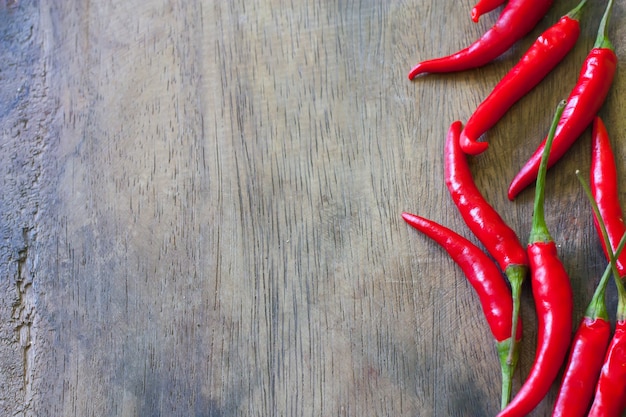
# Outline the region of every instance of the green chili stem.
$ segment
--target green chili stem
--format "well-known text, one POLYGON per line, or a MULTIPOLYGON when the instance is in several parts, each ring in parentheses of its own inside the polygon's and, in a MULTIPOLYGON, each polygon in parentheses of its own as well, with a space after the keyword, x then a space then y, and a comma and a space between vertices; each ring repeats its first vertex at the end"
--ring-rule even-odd
MULTIPOLYGON (((609 319, 605 301, 605 290, 613 271, 613 263, 610 262, 607 266, 597 287, 592 298, 592 299, 585 312, 585 317, 592 319, 600 318, 608 321, 609 319)), ((613 257, 617 258, 626 244, 626 232, 621 239, 613 257)), ((619 285, 618 290, 619 292, 619 285)))
MULTIPOLYGON (((612 248, 606 227, 598 206, 594 198, 590 187, 588 182, 582 177, 581 171, 577 169, 575 173, 589 201, 595 218, 598 223, 602 238, 607 249, 607 253, 609 256, 609 260, 613 261, 615 257, 612 248)), ((613 272, 619 275, 615 268, 613 272)))
POLYGON ((519 356, 518 343, 515 343, 515 335, 512 335, 510 338, 496 344, 501 367, 502 379, 501 402, 501 409, 503 409, 510 403, 512 388, 513 374, 516 368, 519 356), (509 353, 513 346, 513 351, 512 355, 509 353), (511 357, 509 362, 509 356, 511 357))
POLYGON ((615 284, 616 284, 618 296, 618 303, 616 311, 616 321, 622 321, 626 320, 626 290, 623 283, 619 277, 614 273, 613 275, 615 284))
POLYGON ((584 316, 590 319, 595 319, 600 318, 608 322, 609 318, 606 306, 605 297, 606 288, 610 278, 612 275, 612 268, 610 262, 606 267, 601 279, 595 291, 591 301, 587 307, 584 316))
POLYGON ((518 265, 510 265, 504 272, 511 286, 511 290, 513 303, 512 330, 511 331, 512 341, 509 348, 509 352, 507 358, 507 363, 512 364, 514 360, 514 355, 516 351, 518 343, 516 337, 520 311, 521 288, 524 280, 528 272, 528 268, 526 266, 518 265))
POLYGON ((549 242, 553 240, 550 234, 545 221, 544 201, 545 199, 545 179, 550 151, 558 123, 565 107, 567 101, 563 100, 558 105, 550 128, 548 136, 545 142, 541 160, 537 175, 532 226, 529 241, 530 244, 538 242, 549 242))
POLYGON ((616 320, 621 321, 626 320, 626 289, 623 283, 619 278, 615 278, 614 280, 616 284, 618 292, 618 303, 616 315, 616 320))
POLYGON ((613 4, 614 0, 609 0, 605 10, 604 14, 600 23, 598 32, 596 40, 593 48, 604 48, 613 50, 614 48, 608 36, 608 24, 610 20, 613 4))
POLYGON ((581 0, 577 6, 569 12, 568 12, 566 16, 570 18, 570 19, 579 20, 582 13, 583 9, 587 2, 587 0, 581 0))

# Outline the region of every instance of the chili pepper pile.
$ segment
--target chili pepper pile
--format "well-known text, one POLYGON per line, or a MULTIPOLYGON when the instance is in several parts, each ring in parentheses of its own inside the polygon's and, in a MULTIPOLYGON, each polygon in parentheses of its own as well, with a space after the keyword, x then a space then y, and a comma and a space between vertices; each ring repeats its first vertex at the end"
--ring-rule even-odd
MULTIPOLYGON (((421 216, 406 212, 401 215, 407 223, 440 245, 459 266, 476 292, 495 341, 502 373, 501 410, 497 417, 519 417, 527 415, 544 399, 553 384, 559 383, 558 396, 553 408, 552 416, 621 416, 626 408, 626 291, 622 281, 626 279, 626 226, 619 201, 617 168, 607 129, 598 115, 611 88, 618 60, 608 36, 608 27, 614 0, 607 1, 595 43, 582 64, 579 76, 567 99, 559 103, 546 137, 512 181, 507 192, 511 201, 530 184, 536 184, 532 225, 527 245, 522 245, 516 233, 484 197, 475 183, 466 156, 476 156, 488 150, 488 143, 480 140, 519 100, 542 81, 576 45, 580 32, 580 20, 588 0, 580 0, 579 4, 544 31, 476 109, 465 125, 458 120, 451 123, 444 146, 444 178, 452 200, 469 229, 483 246, 486 252, 453 230, 421 216), (569 276, 558 255, 557 244, 551 236, 544 217, 545 183, 547 172, 583 133, 591 125, 592 131, 590 185, 576 172, 589 201, 596 231, 607 259, 608 264, 582 319, 573 335, 573 295, 569 276), (520 389, 513 396, 511 378, 516 371, 522 328, 520 317, 520 297, 523 281, 529 278, 537 316, 537 343, 534 362, 520 389), (605 293, 612 276, 617 289, 618 302, 613 333, 605 301, 605 293), (562 380, 556 380, 562 370, 562 380)), ((412 68, 408 76, 410 80, 431 73, 464 71, 486 65, 505 52, 531 31, 548 12, 552 4, 552 0, 509 0, 493 27, 468 47, 449 56, 423 61, 412 68)), ((478 0, 471 12, 471 19, 475 21, 504 4, 505 0, 478 0)))

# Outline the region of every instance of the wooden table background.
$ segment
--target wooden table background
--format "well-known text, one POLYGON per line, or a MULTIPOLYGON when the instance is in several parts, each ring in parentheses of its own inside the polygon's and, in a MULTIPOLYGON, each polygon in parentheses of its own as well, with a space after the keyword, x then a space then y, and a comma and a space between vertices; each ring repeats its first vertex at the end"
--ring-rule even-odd
MULTIPOLYGON (((578 2, 559 0, 532 33, 494 63, 479 70, 407 80, 406 73, 417 61, 461 50, 495 22, 498 11, 473 24, 468 17, 473 1, 428 1, 333 0, 306 2, 272 0, 186 1, 90 1, 8 0, 0 3, 0 273, 0 416, 489 416, 498 413, 500 378, 494 348, 476 297, 458 268, 441 249, 406 225, 399 215, 405 210, 425 215, 469 236, 442 183, 442 145, 449 123, 467 117, 539 34, 578 2)), ((538 88, 520 101, 488 135, 490 151, 470 161, 479 188, 526 241, 530 228, 533 192, 526 191, 513 203, 506 199, 507 184, 546 133, 556 102, 566 97, 593 42, 605 1, 588 5, 578 46, 538 88)), ((548 177, 547 221, 571 277, 575 295, 575 321, 579 320, 605 265, 591 221, 590 208, 575 177, 574 169, 589 170, 590 133, 588 129, 548 177)), ((625 178, 626 80, 620 68, 601 114, 613 139, 620 177, 625 178)), ((514 387, 517 391, 533 360, 536 326, 528 284, 523 296, 524 345, 514 387)), ((622 1, 616 3, 610 29, 621 66, 626 58, 626 12, 622 1)), ((548 416, 557 391, 557 383, 532 416, 548 416)), ((612 316, 617 302, 612 286, 607 297, 612 316)))

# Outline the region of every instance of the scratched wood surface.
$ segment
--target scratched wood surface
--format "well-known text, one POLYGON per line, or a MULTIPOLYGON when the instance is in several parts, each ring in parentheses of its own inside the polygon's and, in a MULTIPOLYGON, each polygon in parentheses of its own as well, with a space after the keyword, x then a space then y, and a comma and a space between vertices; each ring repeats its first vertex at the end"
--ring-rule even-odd
MULTIPOLYGON (((494 63, 479 70, 407 81, 406 72, 419 60, 447 54, 466 46, 495 22, 497 11, 475 24, 468 19, 472 1, 343 1, 297 2, 279 0, 58 2, 47 0, 0 1, 0 233, 0 416, 494 416, 499 406, 499 373, 493 344, 475 296, 460 271, 441 249, 405 225, 399 213, 412 210, 469 236, 442 182, 442 145, 449 123, 468 116, 538 35, 577 2, 560 0, 532 33, 494 63)), ((578 46, 539 87, 517 104, 488 135, 490 151, 470 160, 479 188, 526 241, 530 227, 532 191, 526 191, 513 203, 506 199, 507 184, 547 131, 555 104, 567 95, 593 42, 605 2, 593 2, 587 9, 578 46)), ((575 297, 575 321, 579 320, 605 264, 592 227, 590 211, 573 171, 589 169, 590 131, 586 132, 548 176, 547 220, 572 281, 575 297)), ((613 138, 620 176, 625 178, 626 79, 620 69, 601 113, 613 138)), ((518 389, 533 361, 536 327, 532 298, 527 285, 523 296, 524 346, 513 389, 518 389)), ((626 11, 620 1, 615 6, 610 30, 621 66, 626 58, 626 11)), ((557 391, 557 383, 532 416, 548 416, 557 391)), ((609 288, 609 311, 616 310, 615 290, 609 288)))

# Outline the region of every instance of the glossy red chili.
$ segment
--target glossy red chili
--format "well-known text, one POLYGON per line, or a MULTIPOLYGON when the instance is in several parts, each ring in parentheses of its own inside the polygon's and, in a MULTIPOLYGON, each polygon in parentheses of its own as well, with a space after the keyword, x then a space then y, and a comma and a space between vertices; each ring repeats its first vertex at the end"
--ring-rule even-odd
MULTIPOLYGON (((618 301, 615 331, 607 351, 599 378, 596 386, 594 399, 588 417, 620 417, 626 408, 626 290, 619 277, 617 267, 615 262, 616 256, 611 249, 608 249, 618 294, 618 301)), ((603 232, 603 238, 609 243, 607 234, 603 232)), ((598 215, 597 204, 594 209, 598 215)))
MULTIPOLYGON (((502 394, 501 405, 503 406, 510 400, 512 377, 517 363, 518 351, 515 350, 512 358, 508 358, 512 340, 511 336, 513 309, 513 304, 510 291, 497 266, 484 252, 470 241, 448 228, 426 218, 405 212, 401 215, 407 223, 439 244, 459 266, 478 295, 487 322, 495 339, 500 360, 502 375, 502 394)), ((515 340, 520 341, 522 334, 521 322, 518 322, 515 340)))
MULTIPOLYGON (((626 243, 626 234, 622 234, 614 253, 611 248, 607 256, 610 262, 604 273, 575 335, 571 347, 568 361, 557 399, 553 411, 553 417, 583 417, 587 415, 597 381, 602 369, 604 356, 611 337, 611 328, 605 302, 606 287, 613 273, 617 271, 614 261, 621 253, 626 243)), ((591 204, 595 218, 599 219, 601 239, 608 242, 608 235, 596 201, 593 197, 590 186, 582 178, 580 171, 575 171, 591 204)), ((620 296, 620 304, 626 307, 626 303, 620 296)))
POLYGON ((552 4, 552 0, 510 0, 502 12, 494 26, 470 46, 458 52, 448 56, 420 62, 410 71, 408 76, 411 80, 416 76, 423 73, 435 73, 460 71, 479 67, 485 65, 505 52, 516 42, 533 29, 539 21, 547 12, 552 4))
POLYGON ((602 369, 596 388, 594 401, 588 415, 590 417, 620 417, 626 408, 626 319, 622 319, 617 321, 614 334, 605 357, 602 369))
POLYGON ((479 0, 476 4, 472 9, 471 14, 471 18, 474 22, 478 22, 480 17, 485 14, 493 10, 504 3, 507 0, 479 0))
POLYGON ((568 360, 557 398, 553 410, 553 417, 585 417, 594 394, 594 389, 603 364, 603 355, 606 351, 611 337, 611 328, 605 302, 605 290, 611 276, 612 271, 610 263, 606 269, 573 339, 570 349, 568 360))
MULTIPOLYGON (((548 168, 559 160, 589 125, 604 102, 613 80, 617 64, 617 58, 606 33, 613 0, 609 0, 605 13, 602 20, 595 45, 585 60, 576 85, 569 95, 568 104, 558 125, 553 147, 549 155, 548 168)), ((536 179, 539 165, 545 144, 545 138, 535 152, 514 178, 509 187, 508 196, 512 201, 519 193, 536 179)))
MULTIPOLYGON (((512 329, 516 328, 519 312, 521 287, 528 270, 528 256, 517 235, 511 227, 507 225, 498 212, 487 202, 474 182, 466 156, 462 151, 459 145, 459 139, 462 126, 461 121, 456 121, 451 124, 446 139, 444 155, 444 178, 451 197, 468 227, 484 246, 487 251, 496 261, 504 272, 511 285, 513 301, 513 314, 512 329)), ((512 352, 515 347, 511 345, 512 352)))
POLYGON ((580 30, 579 17, 587 0, 582 0, 574 9, 564 16, 555 24, 542 33, 514 67, 509 71, 495 87, 486 99, 481 102, 467 122, 461 134, 460 144, 464 152, 473 155, 479 154, 486 150, 488 146, 487 142, 478 142, 479 138, 497 123, 512 106, 530 91, 556 67, 573 47, 579 38, 580 30))
POLYGON ((553 383, 566 356, 571 338, 573 302, 572 290, 568 274, 558 256, 556 245, 549 232, 544 216, 545 176, 547 171, 548 153, 554 138, 557 123, 566 103, 561 102, 554 117, 546 145, 546 153, 542 160, 537 181, 532 226, 528 246, 532 291, 535 303, 538 325, 537 345, 534 361, 527 379, 507 407, 497 417, 520 417, 525 416, 536 407, 545 396, 553 383))
MULTIPOLYGON (((595 117, 592 130, 592 144, 590 186, 593 197, 597 204, 599 211, 607 232, 612 249, 615 249, 621 237, 626 231, 626 226, 624 222, 622 209, 620 203, 618 188, 618 178, 614 155, 609 136, 605 126, 600 117, 595 117)), ((616 259, 616 264, 620 277, 626 277, 626 252, 622 252, 616 259)), ((603 238, 597 217, 594 216, 594 223, 602 244, 603 249, 608 258, 607 247, 603 238)))

